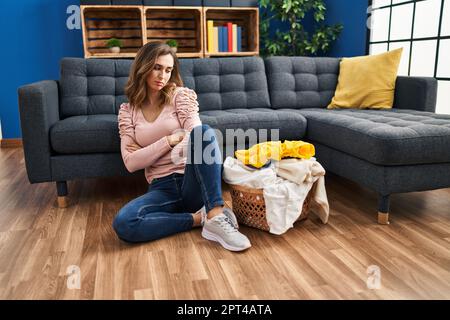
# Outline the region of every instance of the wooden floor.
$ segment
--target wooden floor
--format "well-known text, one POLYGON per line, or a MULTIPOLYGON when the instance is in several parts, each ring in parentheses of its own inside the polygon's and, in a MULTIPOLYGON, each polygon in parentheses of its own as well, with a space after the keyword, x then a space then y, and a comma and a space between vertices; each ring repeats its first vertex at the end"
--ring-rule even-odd
MULTIPOLYGON (((393 196, 391 208, 391 226, 381 226, 376 223, 376 194, 346 180, 331 175, 327 176, 327 188, 331 209, 329 225, 322 225, 316 217, 297 224, 283 236, 276 236, 254 229, 244 227, 240 228, 251 240, 253 247, 244 253, 232 253, 202 238, 199 229, 146 244, 129 245, 117 239, 110 225, 117 211, 128 201, 144 193, 147 187, 143 177, 88 179, 69 182, 71 206, 65 210, 56 208, 55 183, 29 184, 26 175, 22 149, 0 149, 0 299, 450 299, 450 189, 393 196), (367 267, 377 265, 381 272, 381 289, 367 288, 367 267), (80 271, 80 289, 69 289, 67 283, 76 285, 76 275, 70 275, 71 266, 78 266, 80 271)), ((229 194, 225 191, 224 197, 229 200, 229 194)))

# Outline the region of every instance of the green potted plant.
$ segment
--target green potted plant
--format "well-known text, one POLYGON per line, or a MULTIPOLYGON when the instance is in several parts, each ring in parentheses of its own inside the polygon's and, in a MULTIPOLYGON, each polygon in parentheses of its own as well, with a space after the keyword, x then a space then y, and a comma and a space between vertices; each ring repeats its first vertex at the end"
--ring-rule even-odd
POLYGON ((116 38, 112 38, 106 41, 107 48, 108 47, 112 53, 120 53, 120 50, 123 45, 122 41, 116 38))
POLYGON ((326 8, 323 0, 260 0, 260 5, 263 10, 261 17, 260 29, 261 39, 261 56, 281 55, 288 56, 314 56, 320 54, 326 53, 330 48, 331 43, 336 40, 343 29, 341 24, 330 26, 324 25, 326 8), (283 33, 278 28, 274 36, 270 34, 271 21, 276 20, 289 24, 289 30, 283 33), (312 15, 315 30, 310 34, 304 27, 304 18, 312 15))
POLYGON ((174 52, 178 52, 177 51, 178 42, 176 40, 172 39, 169 39, 171 40, 166 41, 166 44, 170 46, 173 50, 174 52))

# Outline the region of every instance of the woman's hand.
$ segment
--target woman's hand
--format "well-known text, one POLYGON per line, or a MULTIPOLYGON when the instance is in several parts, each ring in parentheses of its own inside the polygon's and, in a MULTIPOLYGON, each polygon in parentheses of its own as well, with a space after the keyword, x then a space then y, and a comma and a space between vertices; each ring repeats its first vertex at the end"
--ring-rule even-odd
POLYGON ((186 134, 187 133, 183 130, 181 131, 179 131, 169 136, 167 136, 168 141, 170 146, 173 147, 175 146, 183 140, 186 134))
POLYGON ((142 147, 135 143, 131 143, 133 144, 130 144, 126 146, 126 150, 131 153, 133 153, 133 152, 138 150, 142 148, 142 147))

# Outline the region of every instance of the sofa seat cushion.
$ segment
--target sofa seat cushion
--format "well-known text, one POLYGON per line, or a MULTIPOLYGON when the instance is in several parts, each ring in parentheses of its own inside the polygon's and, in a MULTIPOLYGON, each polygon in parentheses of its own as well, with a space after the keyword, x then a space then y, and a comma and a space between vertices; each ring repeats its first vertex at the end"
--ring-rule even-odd
POLYGON ((91 115, 75 116, 69 117, 54 124, 50 130, 50 137, 52 148, 56 153, 65 154, 82 154, 93 153, 120 152, 120 139, 118 131, 118 122, 117 115, 113 114, 104 114, 100 115, 91 115))
POLYGON ((390 110, 359 110, 355 109, 349 110, 301 109, 303 110, 295 110, 305 116, 308 122, 307 139, 312 142, 317 142, 375 164, 382 165, 403 165, 441 163, 450 162, 450 115, 441 115, 419 111, 394 109, 390 110))
MULTIPOLYGON (((282 111, 265 108, 256 108, 254 109, 242 109, 212 110, 200 112, 200 117, 203 123, 210 125, 212 128, 219 129, 225 139, 226 129, 242 129, 244 132, 250 129, 255 129, 257 134, 259 134, 259 129, 267 129, 268 139, 275 139, 271 135, 270 129, 279 129, 279 140, 298 140, 304 137, 307 125, 305 117, 298 113, 291 111, 282 111)), ((227 144, 234 144, 230 141, 223 141, 227 144)))

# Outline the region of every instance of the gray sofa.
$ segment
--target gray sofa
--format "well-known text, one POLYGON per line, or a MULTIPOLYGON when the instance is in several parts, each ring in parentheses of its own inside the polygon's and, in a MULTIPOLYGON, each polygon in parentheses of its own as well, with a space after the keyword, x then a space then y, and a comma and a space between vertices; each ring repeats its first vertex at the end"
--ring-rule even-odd
MULTIPOLYGON (((194 89, 198 95, 201 121, 224 133, 226 129, 279 129, 279 140, 307 140, 316 146, 317 158, 327 170, 375 190, 379 194, 378 217, 379 223, 388 224, 389 196, 394 193, 436 189, 450 186, 450 116, 435 114, 437 82, 434 78, 398 77, 395 95, 395 107, 389 111, 367 110, 327 110, 326 106, 334 95, 339 71, 339 58, 273 57, 264 60, 258 57, 181 60, 181 71, 185 86, 194 89)), ((59 81, 43 81, 19 88, 19 105, 27 173, 31 183, 56 182, 59 206, 66 206, 67 180, 97 177, 129 175, 121 159, 117 120, 119 105, 125 101, 124 88, 132 61, 128 60, 88 60, 77 58, 64 58, 61 64, 61 76, 59 81)))

